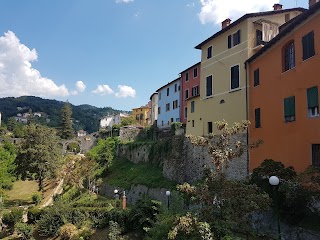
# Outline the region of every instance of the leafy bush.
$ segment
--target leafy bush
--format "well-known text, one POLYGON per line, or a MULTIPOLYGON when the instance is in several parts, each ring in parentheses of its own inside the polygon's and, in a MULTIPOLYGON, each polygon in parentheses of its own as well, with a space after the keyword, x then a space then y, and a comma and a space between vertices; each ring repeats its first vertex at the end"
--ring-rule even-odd
POLYGON ((64 224, 63 217, 62 213, 55 207, 50 207, 48 210, 44 211, 44 212, 41 216, 41 217, 37 222, 37 227, 39 235, 44 237, 53 236, 57 234, 60 227, 64 224))
POLYGON ((41 202, 43 198, 42 194, 41 192, 37 192, 32 195, 32 200, 35 205, 39 205, 41 202))
POLYGON ((113 221, 109 221, 109 228, 108 239, 111 240, 121 240, 122 238, 120 237, 121 233, 121 229, 118 223, 113 221))
POLYGON ((12 228, 13 228, 15 224, 22 221, 23 211, 23 209, 18 207, 14 207, 16 208, 12 208, 11 211, 3 214, 2 222, 12 228))
POLYGON ((78 230, 76 226, 70 223, 68 223, 60 227, 59 232, 59 236, 60 236, 62 240, 71 240, 78 232, 78 230))
POLYGON ((94 231, 93 229, 87 226, 84 227, 80 229, 78 234, 76 234, 78 235, 73 238, 76 240, 80 239, 83 240, 89 240, 92 235, 93 235, 94 231))
POLYGON ((72 142, 67 145, 67 150, 70 152, 78 153, 80 152, 80 148, 79 143, 75 142, 72 142))
POLYGON ((15 228, 17 233, 20 237, 23 240, 29 240, 34 239, 33 236, 33 226, 31 225, 29 225, 25 223, 16 223, 15 228))
POLYGON ((29 224, 33 224, 34 223, 41 218, 41 213, 42 215, 43 211, 37 207, 32 207, 34 208, 29 208, 27 213, 28 221, 29 224))

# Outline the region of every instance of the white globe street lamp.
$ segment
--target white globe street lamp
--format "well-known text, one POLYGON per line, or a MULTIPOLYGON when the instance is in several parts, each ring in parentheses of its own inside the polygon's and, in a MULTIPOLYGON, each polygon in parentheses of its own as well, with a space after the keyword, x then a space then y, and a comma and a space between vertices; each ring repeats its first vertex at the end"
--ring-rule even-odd
POLYGON ((278 239, 281 240, 281 235, 280 222, 279 211, 278 194, 278 188, 277 188, 280 182, 279 178, 276 176, 271 176, 269 179, 269 184, 272 186, 274 194, 274 199, 273 199, 275 203, 277 219, 278 235, 278 239))
POLYGON ((170 197, 171 193, 168 189, 165 194, 166 194, 167 198, 167 206, 169 210, 170 204, 170 197))
POLYGON ((271 176, 269 179, 269 181, 270 185, 274 186, 278 186, 280 182, 279 178, 276 176, 271 176))

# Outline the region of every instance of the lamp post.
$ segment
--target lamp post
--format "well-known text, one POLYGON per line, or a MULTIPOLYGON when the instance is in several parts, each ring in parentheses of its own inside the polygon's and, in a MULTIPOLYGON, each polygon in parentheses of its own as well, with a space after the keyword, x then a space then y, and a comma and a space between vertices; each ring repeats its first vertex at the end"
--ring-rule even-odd
POLYGON ((278 195, 278 188, 280 181, 278 177, 276 176, 271 176, 269 179, 269 184, 272 186, 273 190, 274 199, 273 199, 275 204, 277 219, 278 237, 279 240, 281 240, 280 220, 279 213, 278 195))
POLYGON ((167 198, 167 205, 169 211, 170 203, 170 197, 171 193, 168 189, 165 194, 166 194, 167 198))

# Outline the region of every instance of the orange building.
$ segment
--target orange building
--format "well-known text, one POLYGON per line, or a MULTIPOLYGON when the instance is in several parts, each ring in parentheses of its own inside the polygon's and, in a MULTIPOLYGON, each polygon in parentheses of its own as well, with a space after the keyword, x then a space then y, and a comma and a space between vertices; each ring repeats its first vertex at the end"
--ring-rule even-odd
POLYGON ((259 166, 264 159, 271 159, 282 162, 286 166, 293 166, 296 171, 302 171, 311 165, 320 166, 320 125, 318 92, 320 85, 320 1, 310 1, 310 9, 281 26, 280 33, 248 60, 246 66, 249 79, 249 117, 251 124, 249 131, 250 143, 261 139, 264 143, 257 148, 250 150, 250 171, 259 166))

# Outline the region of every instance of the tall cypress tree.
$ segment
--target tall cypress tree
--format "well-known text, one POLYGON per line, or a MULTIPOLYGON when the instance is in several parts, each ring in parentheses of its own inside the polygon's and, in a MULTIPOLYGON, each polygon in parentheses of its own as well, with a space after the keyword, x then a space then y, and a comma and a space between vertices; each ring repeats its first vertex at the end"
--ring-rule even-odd
POLYGON ((69 102, 66 102, 62 108, 61 111, 61 117, 60 130, 61 130, 60 134, 61 138, 66 139, 70 139, 74 137, 75 136, 74 132, 73 125, 71 117, 72 115, 72 111, 71 106, 69 102))

